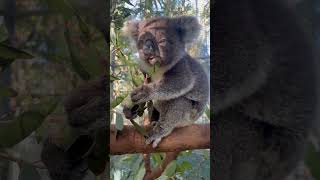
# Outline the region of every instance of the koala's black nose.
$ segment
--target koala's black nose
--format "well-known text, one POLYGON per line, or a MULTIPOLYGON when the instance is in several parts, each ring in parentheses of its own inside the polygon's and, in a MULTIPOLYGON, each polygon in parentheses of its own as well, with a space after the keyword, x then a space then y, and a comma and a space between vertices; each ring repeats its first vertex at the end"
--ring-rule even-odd
POLYGON ((148 55, 153 54, 154 50, 153 44, 149 39, 148 42, 147 40, 143 46, 143 51, 145 55, 148 55))

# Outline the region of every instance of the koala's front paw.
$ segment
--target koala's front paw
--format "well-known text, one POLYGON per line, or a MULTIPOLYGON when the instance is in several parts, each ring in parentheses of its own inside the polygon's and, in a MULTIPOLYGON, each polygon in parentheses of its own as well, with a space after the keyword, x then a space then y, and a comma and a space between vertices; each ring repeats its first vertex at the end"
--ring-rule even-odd
POLYGON ((131 94, 131 99, 133 103, 137 104, 145 102, 150 100, 151 88, 149 86, 143 85, 138 88, 134 89, 131 94))
POLYGON ((132 107, 124 106, 123 108, 123 112, 126 118, 128 119, 132 119, 136 118, 138 114, 137 109, 138 105, 136 105, 132 107))

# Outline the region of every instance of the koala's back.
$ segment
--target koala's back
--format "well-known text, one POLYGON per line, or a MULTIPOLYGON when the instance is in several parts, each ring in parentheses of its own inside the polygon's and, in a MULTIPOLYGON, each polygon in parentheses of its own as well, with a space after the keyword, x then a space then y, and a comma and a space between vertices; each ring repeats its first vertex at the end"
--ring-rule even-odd
POLYGON ((311 42, 298 22, 293 12, 286 5, 285 1, 275 0, 264 0, 260 1, 250 0, 237 1, 231 0, 220 0, 215 3, 214 36, 213 72, 211 76, 213 80, 212 106, 215 113, 212 132, 214 139, 213 143, 214 165, 214 179, 225 180, 247 180, 251 179, 268 180, 279 180, 284 179, 296 165, 298 161, 302 160, 307 136, 315 120, 315 115, 317 95, 316 90, 316 69, 311 42))
POLYGON ((213 78, 214 83, 213 88, 214 93, 213 97, 222 104, 231 102, 232 106, 237 108, 251 117, 278 126, 303 128, 309 125, 313 118, 316 100, 315 83, 315 72, 316 68, 311 45, 304 33, 301 27, 298 26, 297 20, 289 9, 285 8, 283 3, 274 1, 264 2, 256 2, 252 0, 237 2, 225 0, 227 1, 216 9, 223 11, 224 15, 217 16, 216 21, 215 50, 213 67, 214 71, 213 78), (241 14, 235 14, 235 12, 241 12, 241 14))
POLYGON ((196 79, 195 80, 195 84, 191 91, 185 95, 189 99, 204 103, 205 104, 207 103, 209 96, 209 84, 208 77, 204 70, 204 69, 200 63, 196 60, 192 58, 189 56, 187 56, 185 60, 188 64, 190 68, 191 72, 196 79))

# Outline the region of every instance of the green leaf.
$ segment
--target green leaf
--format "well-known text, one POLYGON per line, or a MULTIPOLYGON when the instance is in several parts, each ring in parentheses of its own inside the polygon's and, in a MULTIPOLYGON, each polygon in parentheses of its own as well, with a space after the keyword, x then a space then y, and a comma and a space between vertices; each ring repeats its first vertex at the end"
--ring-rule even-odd
POLYGON ((138 87, 139 86, 143 83, 144 79, 142 76, 133 76, 132 72, 130 70, 130 74, 132 82, 135 87, 138 87))
POLYGON ((123 129, 124 125, 124 123, 123 118, 121 114, 116 114, 116 129, 120 131, 123 129))
POLYGON ((211 112, 210 114, 210 108, 208 107, 206 107, 205 112, 206 115, 209 120, 210 120, 210 116, 211 112))
POLYGON ((183 172, 182 173, 191 168, 192 168, 192 164, 191 163, 187 161, 183 161, 177 168, 178 173, 179 172, 183 172))
POLYGON ((58 105, 61 101, 61 98, 56 98, 58 97, 51 98, 52 97, 48 98, 43 98, 39 103, 30 105, 30 109, 34 110, 35 111, 39 112, 45 116, 49 115, 50 114, 56 109, 58 105))
POLYGON ((3 123, 0 123, 0 147, 4 147, 6 148, 11 147, 16 144, 18 143, 28 136, 34 131, 40 127, 42 123, 49 114, 51 114, 56 107, 58 103, 58 99, 54 100, 52 99, 48 101, 42 101, 39 103, 35 105, 31 106, 30 110, 22 113, 11 121, 3 123))
POLYGON ((120 80, 121 79, 115 76, 111 75, 110 76, 110 82, 112 82, 116 80, 120 80))
POLYGON ((75 50, 73 49, 73 45, 71 41, 70 32, 67 26, 64 33, 65 37, 68 47, 71 59, 71 63, 74 70, 83 80, 89 80, 91 78, 89 73, 80 62, 80 60, 77 56, 75 50))
MULTIPOLYGON (((104 68, 106 68, 106 66, 102 65, 101 59, 105 59, 98 53, 101 52, 97 50, 95 46, 95 45, 91 44, 93 45, 88 45, 85 49, 82 56, 78 58, 83 66, 84 66, 86 70, 90 75, 93 78, 97 77, 101 77, 101 74, 102 76, 104 72, 104 68)), ((76 46, 75 43, 74 46, 76 46)), ((89 43, 84 43, 87 44, 89 43)))
POLYGON ((122 103, 124 99, 128 96, 128 93, 122 95, 120 95, 115 98, 111 103, 111 108, 115 108, 117 106, 121 103, 122 103))
POLYGON ((138 173, 135 175, 134 180, 142 180, 144 176, 145 172, 145 167, 144 169, 143 163, 141 163, 138 173))
POLYGON ((67 5, 65 2, 65 0, 44 0, 47 2, 48 6, 49 9, 53 11, 61 13, 64 17, 68 19, 72 17, 73 13, 72 9, 68 6, 67 5))
POLYGON ((169 180, 171 178, 165 175, 161 175, 158 179, 157 177, 157 180, 169 180))
POLYGON ((21 164, 20 168, 19 179, 20 180, 41 180, 41 177, 38 172, 36 168, 33 166, 25 164, 21 164))
POLYGON ((159 153, 153 153, 151 157, 152 157, 153 161, 157 162, 156 163, 157 166, 160 162, 161 164, 162 159, 159 153))
POLYGON ((89 26, 79 14, 76 10, 75 12, 74 12, 77 18, 79 26, 81 31, 85 36, 86 40, 89 41, 90 39, 90 31, 89 26))
POLYGON ((46 116, 39 112, 38 112, 31 111, 20 114, 17 118, 12 121, 5 123, 1 123, 0 126, 0 147, 8 148, 18 143, 28 136, 36 129, 41 125, 46 116))
POLYGON ((0 43, 0 58, 3 59, 32 59, 34 56, 26 52, 13 47, 7 45, 2 43, 0 43))
POLYGON ((17 92, 11 88, 3 87, 0 86, 0 96, 5 97, 16 97, 17 96, 17 92))
POLYGON ((108 149, 109 145, 106 140, 106 137, 107 139, 109 134, 107 130, 105 129, 98 129, 96 133, 96 143, 94 147, 93 148, 92 153, 89 155, 88 160, 88 165, 90 170, 97 176, 101 174, 105 169, 107 164, 108 158, 108 149))
POLYGON ((154 67, 150 69, 147 74, 152 77, 152 75, 153 77, 158 70, 159 70, 160 66, 160 62, 158 61, 152 66, 154 67))
POLYGON ((165 175, 169 177, 173 176, 175 173, 177 167, 177 163, 175 159, 174 161, 171 161, 168 165, 163 173, 163 175, 165 175))
POLYGON ((319 179, 320 177, 320 166, 319 161, 320 163, 320 153, 310 144, 309 144, 307 149, 306 158, 306 164, 309 168, 314 178, 319 179))

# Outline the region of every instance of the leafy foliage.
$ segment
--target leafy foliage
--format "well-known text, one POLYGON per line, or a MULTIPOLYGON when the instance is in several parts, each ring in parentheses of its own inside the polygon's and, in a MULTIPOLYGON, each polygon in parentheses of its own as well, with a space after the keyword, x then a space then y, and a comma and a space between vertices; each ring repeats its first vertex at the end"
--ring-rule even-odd
MULTIPOLYGON (((0 105, 5 98, 10 97, 13 102, 12 112, 6 112, 6 115, 0 114, 0 152, 6 154, 5 149, 13 150, 24 143, 26 139, 36 138, 40 144, 47 135, 52 118, 56 121, 60 121, 65 113, 63 107, 63 96, 78 85, 78 83, 84 80, 94 79, 104 74, 106 70, 106 40, 102 31, 106 29, 105 15, 107 9, 105 1, 96 0, 90 1, 89 6, 85 1, 69 0, 16 0, 17 14, 13 14, 15 21, 7 22, 0 21, 0 67, 1 73, 10 68, 13 77, 11 85, 0 82, 0 105), (7 28, 8 23, 13 24, 15 31, 13 35, 7 28), (15 38, 10 39, 11 35, 15 38)), ((97 132, 94 145, 90 147, 93 152, 88 159, 89 163, 89 169, 96 175, 100 175, 106 165, 107 157, 106 132, 97 132)), ((35 163, 16 160, 20 168, 19 179, 41 179, 38 170, 39 166, 35 163)), ((69 129, 62 126, 62 134, 56 135, 65 138, 62 145, 73 147, 70 151, 80 150, 77 142, 85 139, 73 136, 69 129)), ((28 158, 28 154, 23 154, 22 157, 28 158)), ((32 159, 36 162, 40 159, 32 159)), ((0 172, 0 179, 3 177, 0 172)))

